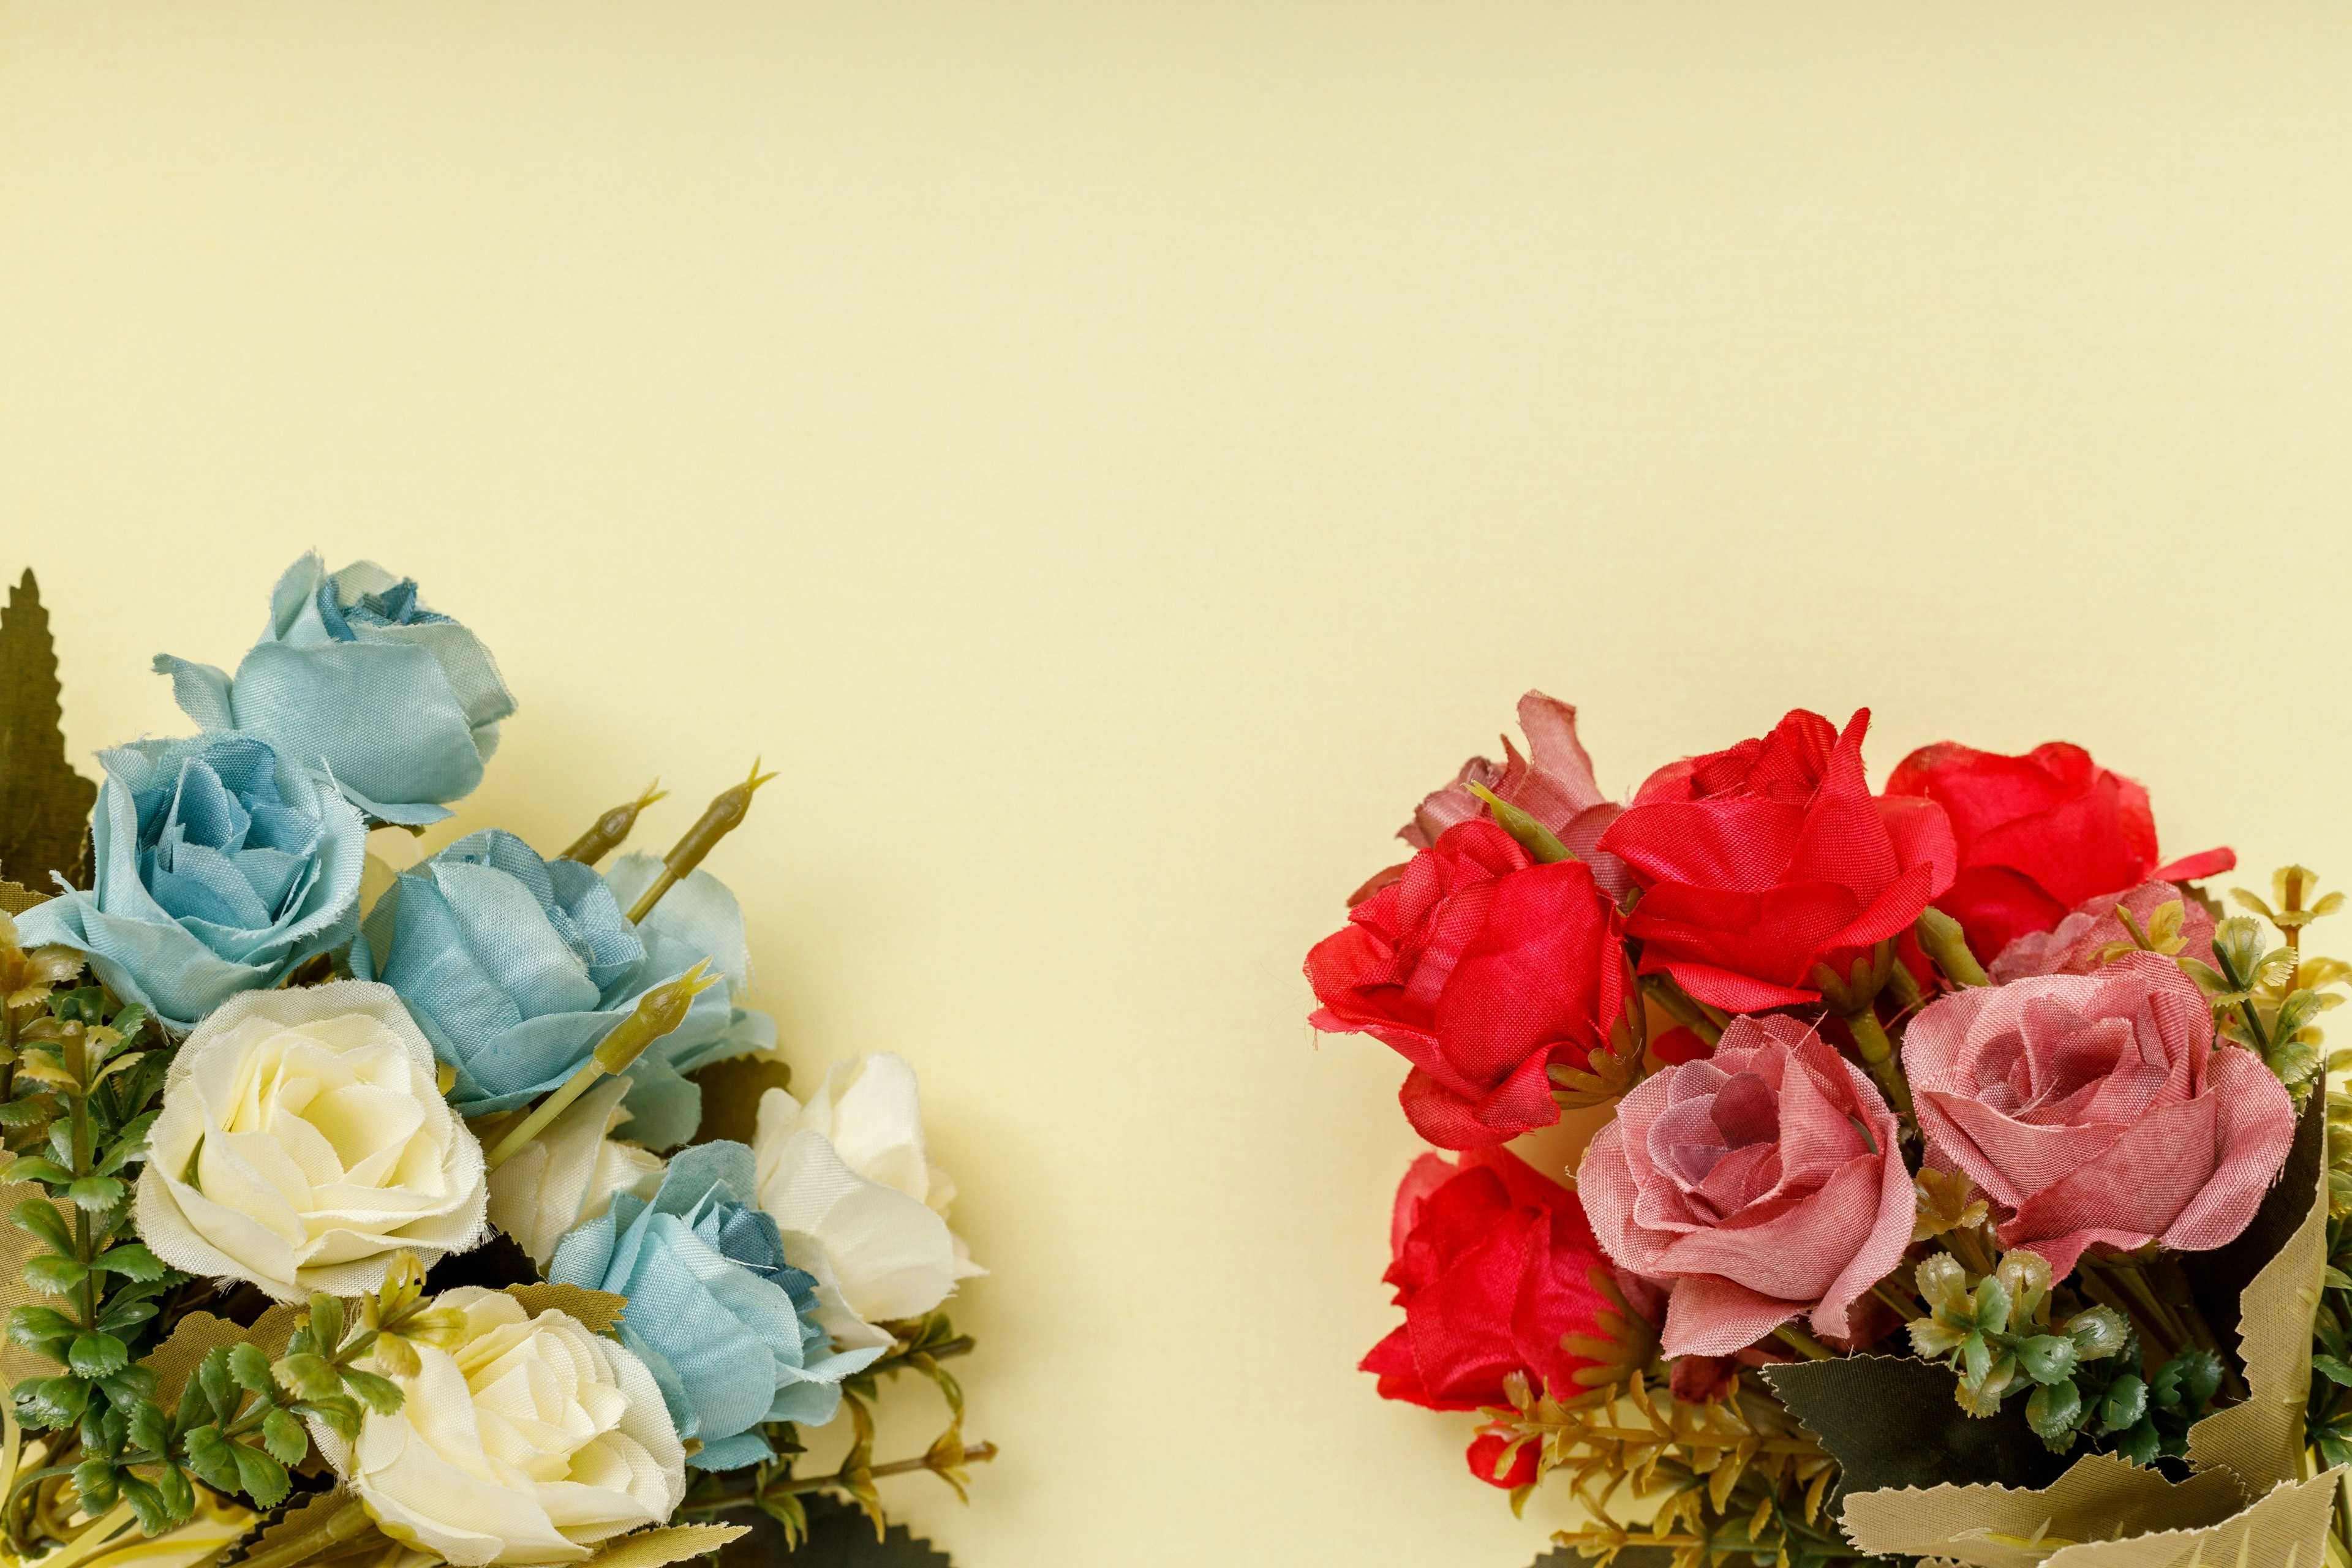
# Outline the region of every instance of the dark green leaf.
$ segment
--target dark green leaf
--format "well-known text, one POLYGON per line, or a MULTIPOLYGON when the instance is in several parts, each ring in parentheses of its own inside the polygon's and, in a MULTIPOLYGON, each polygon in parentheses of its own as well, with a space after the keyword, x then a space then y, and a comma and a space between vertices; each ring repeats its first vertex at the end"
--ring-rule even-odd
MULTIPOLYGON (((64 1215, 54 1203, 43 1198, 35 1197, 19 1201, 10 1211, 10 1221, 60 1253, 71 1253, 74 1245, 71 1233, 64 1215)), ((18 1171, 11 1174, 13 1180, 38 1179, 48 1180, 47 1176, 27 1177, 20 1168, 27 1162, 18 1161, 18 1171)), ((58 1170, 57 1179, 68 1179, 69 1173, 58 1170)))
POLYGON ((2315 1200, 2325 1148, 2325 1096, 2314 1093, 2298 1124, 2284 1170, 2272 1183, 2249 1226, 2231 1244, 2212 1251, 2181 1253, 2178 1258, 2197 1307, 2228 1352, 2235 1352, 2242 1294, 2249 1284, 2300 1226, 2315 1200))
POLYGON ((28 1305, 16 1308, 9 1316, 7 1332, 10 1340, 31 1348, 45 1350, 47 1343, 61 1339, 69 1339, 79 1331, 78 1326, 62 1313, 47 1308, 28 1305))
POLYGON ((2053 1335, 2036 1335, 2017 1345, 2016 1352, 2021 1368, 2034 1383, 2048 1385, 2057 1384, 2073 1372, 2076 1360, 2074 1343, 2067 1338, 2053 1335))
POLYGON ((2034 1388, 2025 1403, 2027 1423, 2053 1452, 2063 1453, 2072 1447, 2075 1435, 2075 1425, 2083 1411, 2079 1391, 2072 1381, 2063 1380, 2034 1388))
POLYGON ((2098 1407, 2099 1426, 2102 1434, 2113 1434, 2135 1427, 2144 1421, 2148 1408, 2147 1386, 2139 1377, 2128 1373, 2118 1377, 2110 1384, 2098 1407))
POLYGON ((291 1408, 298 1415, 313 1416, 320 1420, 347 1442, 356 1440, 362 1424, 362 1414, 358 1403, 347 1395, 338 1394, 322 1400, 299 1402, 291 1408))
POLYGON ((237 1403, 229 1365, 229 1352, 226 1346, 215 1346, 201 1362, 193 1381, 200 1384, 215 1410, 226 1419, 233 1413, 237 1403))
POLYGON ((286 1468, 274 1458, 258 1449, 234 1443, 228 1446, 236 1465, 240 1488, 262 1509, 273 1508, 284 1500, 291 1489, 286 1468))
POLYGON ((83 1333, 72 1341, 68 1363, 77 1374, 95 1380, 104 1377, 128 1365, 127 1349, 121 1340, 105 1333, 83 1333))
POLYGON ((341 1391, 341 1382, 331 1364, 320 1355, 308 1352, 294 1352, 282 1358, 278 1364, 289 1387, 304 1399, 316 1400, 331 1396, 341 1391))
POLYGON ((75 1466, 72 1474, 83 1507, 93 1514, 101 1513, 112 1508, 116 1500, 119 1472, 115 1466, 104 1458, 90 1458, 75 1466))
POLYGON ((234 1456, 235 1446, 224 1438, 216 1426, 205 1425, 192 1429, 184 1440, 184 1449, 189 1466, 200 1479, 217 1490, 234 1492, 240 1489, 239 1474, 234 1456))
POLYGON ((86 885, 85 849, 97 785, 76 773, 68 762, 61 723, 60 689, 48 621, 33 573, 27 568, 0 614, 0 873, 29 889, 47 891, 56 874, 76 887, 86 885))
POLYGON ((1885 1488, 1982 1483, 2036 1489, 2051 1485, 2065 1468, 2066 1460, 2051 1454, 2026 1422, 2022 1401, 2010 1401, 1993 1417, 1969 1417, 1955 1402, 1953 1375, 1948 1369, 1906 1356, 1858 1356, 1767 1367, 1761 1373, 1799 1420, 1820 1439, 1843 1468, 1839 1493, 1885 1488))
POLYGON ((22 1276, 26 1283, 47 1294, 61 1295, 69 1292, 87 1277, 89 1270, 82 1265, 63 1255, 48 1254, 29 1258, 23 1266, 22 1276))
POLYGON ((2161 1450, 2160 1436, 2152 1419, 2146 1416, 2111 1441, 2114 1451, 2137 1464, 2145 1466, 2153 1462, 2161 1450))
POLYGON ((395 1383, 378 1375, 356 1369, 344 1371, 343 1380, 352 1393, 378 1414, 390 1415, 399 1410, 403 1403, 402 1391, 395 1383))
POLYGON ((227 1364, 229 1373, 239 1385, 249 1392, 268 1395, 275 1390, 268 1356, 257 1346, 249 1342, 243 1342, 228 1349, 227 1364))
POLYGON ((160 1474, 157 1484, 172 1521, 184 1522, 193 1515, 194 1505, 194 1494, 184 1472, 177 1467, 166 1467, 160 1474))
POLYGON ((314 1346, 320 1353, 331 1355, 341 1344, 344 1323, 342 1302, 331 1295, 320 1293, 312 1297, 310 1305, 310 1323, 314 1346))
POLYGON ((299 1419, 283 1409, 274 1409, 264 1419, 262 1429, 264 1445, 271 1455, 288 1466, 298 1465, 308 1452, 309 1442, 308 1433, 299 1419))
POLYGON ((123 1182, 110 1176, 93 1175, 74 1181, 67 1188, 64 1195, 80 1208, 95 1213, 112 1208, 127 1196, 129 1189, 123 1182))
POLYGON ((162 1408, 152 1401, 142 1401, 131 1410, 127 1429, 130 1443, 141 1450, 162 1453, 169 1447, 170 1420, 162 1408))
POLYGON ((120 1481, 123 1500, 130 1505, 142 1532, 151 1536, 163 1533, 174 1522, 171 1516, 171 1511, 155 1485, 138 1477, 135 1473, 124 1471, 120 1481))
POLYGON ((107 1394, 110 1403, 119 1408, 128 1409, 142 1400, 152 1397, 158 1387, 157 1375, 153 1369, 133 1363, 100 1380, 99 1386, 107 1394))
POLYGON ((126 1243, 108 1249, 94 1260, 94 1267, 138 1281, 152 1281, 161 1279, 165 1267, 145 1245, 138 1243, 126 1243))

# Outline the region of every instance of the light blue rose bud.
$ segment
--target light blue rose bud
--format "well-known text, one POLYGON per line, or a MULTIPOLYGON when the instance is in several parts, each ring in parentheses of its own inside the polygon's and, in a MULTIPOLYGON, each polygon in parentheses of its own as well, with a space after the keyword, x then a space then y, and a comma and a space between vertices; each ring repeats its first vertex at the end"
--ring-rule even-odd
POLYGON ((776 1223, 757 1206, 755 1157, 743 1143, 714 1141, 678 1154, 651 1204, 622 1193, 604 1215, 573 1231, 557 1247, 548 1279, 621 1294, 629 1300, 619 1324, 621 1339, 652 1371, 681 1437, 701 1439, 688 1465, 715 1471, 749 1465, 774 1457, 757 1428, 770 1420, 822 1425, 837 1413, 841 1379, 862 1370, 883 1353, 883 1346, 833 1352, 828 1333, 816 1323, 816 1280, 787 1264, 776 1223))
POLYGON ((398 879, 373 906, 352 953, 353 970, 391 985, 411 1007, 439 1058, 456 1069, 450 1101, 469 1118, 511 1110, 559 1086, 585 1062, 598 1042, 632 1011, 640 994, 707 960, 728 982, 696 997, 680 1026, 653 1043, 628 1069, 631 1140, 656 1150, 690 1139, 700 1121, 700 1090, 683 1075, 712 1061, 772 1047, 774 1026, 766 1015, 740 1006, 751 973, 740 908, 723 884, 701 871, 677 884, 642 925, 631 927, 621 908, 659 867, 650 857, 624 857, 611 883, 592 868, 566 859, 545 861, 515 835, 492 828, 467 836, 398 879))
POLYGON ((497 742, 499 723, 517 708, 488 649, 464 626, 424 607, 413 580, 396 578, 372 563, 359 562, 330 575, 315 552, 289 567, 272 593, 269 626, 239 665, 234 681, 218 668, 160 654, 153 668, 173 676, 175 702, 207 731, 237 729, 257 733, 307 766, 323 767, 369 817, 415 826, 448 816, 445 805, 475 790, 497 742))
POLYGON ((95 887, 53 899, 17 918, 23 944, 61 943, 87 953, 97 974, 121 997, 142 1004, 175 1028, 185 1030, 236 993, 275 985, 298 963, 352 940, 367 829, 360 816, 318 771, 298 764, 257 736, 226 732, 170 742, 144 742, 100 753, 107 774, 93 819, 95 887))

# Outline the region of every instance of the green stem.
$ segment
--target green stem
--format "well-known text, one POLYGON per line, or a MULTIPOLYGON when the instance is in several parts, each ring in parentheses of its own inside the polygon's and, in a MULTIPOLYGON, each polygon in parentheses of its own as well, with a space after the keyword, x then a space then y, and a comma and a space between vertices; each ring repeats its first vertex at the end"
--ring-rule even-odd
POLYGON ((1818 1340, 1792 1323, 1786 1323, 1774 1330, 1775 1336, 1809 1360, 1822 1361, 1836 1359, 1836 1353, 1818 1340))
POLYGON ((1885 1092, 1891 1104, 1902 1116, 1910 1117, 1914 1114, 1912 1097, 1897 1060, 1895 1047, 1872 1009, 1866 1007, 1843 1018, 1871 1074, 1885 1092))
POLYGON ((1916 1320, 1924 1315, 1916 1304, 1906 1300, 1890 1289, 1884 1281, 1873 1287, 1873 1293, 1883 1302, 1896 1312, 1906 1323, 1916 1320))
MULTIPOLYGON (((709 1513, 757 1505, 763 1497, 803 1494, 845 1484, 840 1471, 819 1477, 791 1479, 769 1484, 765 1489, 729 1493, 699 1502, 688 1502, 679 1509, 679 1514, 709 1513)), ((928 1456, 869 1467, 867 1475, 877 1478, 933 1468, 928 1456)), ((964 1464, 984 1463, 997 1456, 995 1444, 985 1442, 964 1448, 961 1462, 964 1464)))
POLYGON ((1654 975, 1643 977, 1643 991, 1678 1024, 1690 1029, 1710 1047, 1719 1043, 1723 1030, 1701 1010, 1700 1005, 1682 992, 1669 977, 1654 975))
POLYGON ((603 1065, 592 1057, 568 1079, 504 1135, 487 1158, 487 1169, 494 1172, 606 1074, 603 1065))
POLYGON ((1931 905, 1920 914, 1914 929, 1922 946, 1946 975, 1958 985, 1981 986, 1990 984, 1987 974, 1969 947, 1962 929, 1955 919, 1931 905))
POLYGON ((336 1510, 316 1528, 286 1543, 246 1558, 242 1568, 287 1568, 323 1550, 352 1540, 374 1525, 362 1503, 354 1501, 336 1510))

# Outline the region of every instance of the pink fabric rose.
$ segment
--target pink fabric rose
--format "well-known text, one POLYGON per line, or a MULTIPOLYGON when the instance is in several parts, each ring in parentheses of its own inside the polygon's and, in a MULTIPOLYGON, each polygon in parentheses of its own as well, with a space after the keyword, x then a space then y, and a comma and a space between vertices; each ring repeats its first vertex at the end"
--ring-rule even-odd
POLYGON ((1487 814, 1488 807, 1466 787, 1475 783, 1538 820, 1571 851, 1592 867, 1595 879, 1612 900, 1621 899, 1632 884, 1623 862, 1595 848, 1601 833, 1623 808, 1605 797, 1597 784, 1590 757, 1576 732, 1576 708, 1531 690, 1520 699, 1517 712, 1530 746, 1524 758, 1507 735, 1501 737, 1506 760, 1499 764, 1481 755, 1466 761, 1452 784, 1427 796, 1398 836, 1417 850, 1429 848, 1448 826, 1487 814))
POLYGON ((2210 965, 2214 963, 2211 943, 2217 922, 2202 906, 2168 881, 2150 881, 2123 893, 2096 896, 2077 906, 2051 931, 2032 932, 2011 941, 1988 968, 1995 985, 2032 976, 2057 973, 2089 974, 2105 963, 2103 955, 2115 944, 2130 944, 2134 939, 2116 912, 2118 905, 2128 910, 2144 933, 2148 933, 2156 910, 2169 901, 2184 907, 2179 934, 2185 943, 2174 956, 2196 959, 2210 965))
POLYGON ((1920 1123, 1940 1162, 1956 1164, 2004 1209, 2000 1242, 2039 1252, 2061 1279, 2093 1243, 2128 1250, 2156 1239, 2175 1251, 2203 1251, 2224 1246, 2242 1231, 2286 1157, 2295 1121, 2288 1094, 2258 1058, 2234 1046, 2215 1049, 2211 1009, 2201 993, 2168 958, 2134 952, 2087 975, 2047 975, 1954 993, 1927 1006, 1907 1028, 1902 1051, 1920 1123))
POLYGON ((1672 1284, 1662 1346, 1668 1355, 1729 1355, 1803 1312, 1825 1336, 1847 1337, 1852 1307, 1898 1265, 1911 1238, 1916 1202, 1897 1143, 1897 1120, 1867 1078, 1803 1025, 1780 1015, 1735 1018, 1711 1058, 1664 1068, 1633 1090, 1590 1146, 1579 1174, 1579 1191, 1598 1240, 1619 1267, 1672 1284))

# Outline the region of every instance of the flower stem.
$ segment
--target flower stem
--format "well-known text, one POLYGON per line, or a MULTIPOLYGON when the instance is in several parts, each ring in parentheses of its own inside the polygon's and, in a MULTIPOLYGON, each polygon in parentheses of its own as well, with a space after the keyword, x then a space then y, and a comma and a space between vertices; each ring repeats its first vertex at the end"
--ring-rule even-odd
POLYGON ((350 1541, 374 1526, 363 1505, 354 1500, 330 1515, 319 1527, 278 1546, 247 1557, 240 1568, 288 1568, 320 1552, 350 1541))
POLYGON ((1894 1109, 1906 1117, 1913 1116, 1912 1096, 1899 1065, 1893 1042, 1879 1023, 1873 1009, 1866 1007, 1843 1018, 1869 1070, 1886 1094, 1894 1109))
POLYGON ((1922 911, 1914 928, 1921 945, 1947 976, 1959 985, 1980 986, 1990 984, 1987 974, 1969 947, 1962 928, 1955 919, 1931 905, 1922 911))
POLYGON ((1782 1324, 1774 1331, 1775 1336, 1809 1360, 1822 1361, 1836 1359, 1836 1352, 1791 1322, 1782 1324))
MULTIPOLYGON (((688 1502, 679 1510, 680 1513, 711 1513, 756 1505, 763 1496, 802 1494, 845 1484, 845 1478, 839 1471, 820 1477, 794 1478, 769 1484, 766 1489, 729 1493, 699 1502, 688 1502)), ((869 1467, 866 1473, 876 1478, 934 1468, 932 1459, 928 1456, 869 1467)), ((996 1457, 998 1450, 992 1441, 964 1447, 959 1464, 986 1463, 996 1457)))

